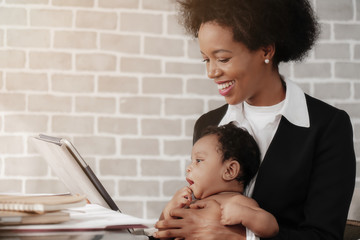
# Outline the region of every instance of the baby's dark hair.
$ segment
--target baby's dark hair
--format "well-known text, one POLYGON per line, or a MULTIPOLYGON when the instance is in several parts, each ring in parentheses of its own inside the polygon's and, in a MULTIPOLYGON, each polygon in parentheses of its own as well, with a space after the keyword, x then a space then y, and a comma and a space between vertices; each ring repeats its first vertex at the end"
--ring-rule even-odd
POLYGON ((232 123, 220 126, 210 126, 205 129, 202 135, 202 137, 215 134, 218 138, 220 149, 223 155, 223 161, 230 160, 228 159, 232 158, 239 162, 241 169, 240 173, 236 179, 240 182, 243 181, 245 187, 249 184, 250 180, 255 176, 258 170, 260 163, 260 151, 258 146, 256 142, 253 137, 249 134, 247 130, 237 127, 232 123))
POLYGON ((308 0, 176 0, 179 4, 180 19, 186 30, 195 37, 197 37, 199 28, 202 23, 213 22, 223 26, 231 27, 234 35, 234 40, 243 43, 251 50, 256 50, 274 44, 276 49, 273 59, 274 66, 277 66, 280 62, 284 62, 302 60, 315 42, 320 32, 320 28, 313 10, 308 0))

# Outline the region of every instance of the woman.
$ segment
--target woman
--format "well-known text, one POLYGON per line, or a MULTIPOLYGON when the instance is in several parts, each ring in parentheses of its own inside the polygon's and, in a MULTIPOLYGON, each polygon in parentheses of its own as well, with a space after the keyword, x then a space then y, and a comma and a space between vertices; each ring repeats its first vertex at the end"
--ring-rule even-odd
MULTIPOLYGON (((318 35, 318 24, 308 0, 183 0, 179 1, 185 26, 189 32, 198 38, 201 52, 206 64, 208 76, 218 85, 219 93, 224 96, 227 104, 200 117, 196 123, 194 131, 194 142, 198 139, 204 129, 210 125, 222 125, 232 121, 245 128, 253 135, 260 147, 262 162, 257 175, 247 189, 247 195, 255 199, 261 207, 275 216, 280 228, 278 235, 271 239, 302 239, 306 240, 319 239, 342 239, 355 181, 355 158, 351 123, 348 115, 344 112, 305 94, 296 84, 282 77, 278 70, 279 63, 294 60, 301 60, 312 47, 318 35)), ((219 211, 212 202, 192 207, 201 209, 176 209, 170 214, 181 219, 159 221, 156 225, 159 230, 155 237, 176 237, 188 239, 258 239, 249 230, 234 232, 211 217, 211 213, 219 211)))

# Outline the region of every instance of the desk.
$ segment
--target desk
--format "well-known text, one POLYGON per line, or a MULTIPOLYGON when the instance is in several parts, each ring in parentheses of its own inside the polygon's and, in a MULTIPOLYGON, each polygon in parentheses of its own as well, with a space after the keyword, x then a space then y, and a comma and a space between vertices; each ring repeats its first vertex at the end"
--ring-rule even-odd
POLYGON ((136 235, 128 233, 125 229, 122 231, 83 231, 61 232, 62 231, 56 232, 33 232, 27 233, 21 232, 6 232, 0 231, 0 239, 13 240, 148 240, 148 237, 141 235, 136 235))

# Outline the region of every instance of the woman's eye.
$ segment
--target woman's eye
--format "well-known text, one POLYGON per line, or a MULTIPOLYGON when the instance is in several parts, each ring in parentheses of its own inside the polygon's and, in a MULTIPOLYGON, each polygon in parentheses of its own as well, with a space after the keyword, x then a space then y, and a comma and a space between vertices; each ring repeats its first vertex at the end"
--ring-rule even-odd
POLYGON ((201 61, 205 63, 209 62, 209 59, 204 59, 201 61))
POLYGON ((230 59, 231 58, 226 58, 224 59, 218 59, 219 62, 223 63, 227 63, 230 59))

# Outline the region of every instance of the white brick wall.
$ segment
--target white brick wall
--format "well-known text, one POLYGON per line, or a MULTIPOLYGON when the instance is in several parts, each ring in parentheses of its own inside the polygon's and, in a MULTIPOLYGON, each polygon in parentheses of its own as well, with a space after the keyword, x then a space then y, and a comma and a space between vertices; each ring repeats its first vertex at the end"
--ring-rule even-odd
MULTIPOLYGON (((177 24, 174 0, 0 0, 0 192, 19 192, 26 193, 61 192, 65 189, 28 142, 28 137, 43 133, 66 137, 73 141, 81 153, 89 162, 112 196, 123 211, 140 217, 153 219, 157 218, 164 204, 178 187, 185 184, 184 175, 191 148, 192 129, 195 120, 203 113, 224 103, 223 98, 219 96, 213 83, 207 79, 196 42, 183 34, 182 28, 177 24)), ((356 153, 360 162, 360 0, 313 0, 323 27, 320 41, 304 63, 281 65, 281 72, 301 85, 306 92, 331 104, 344 109, 350 114, 353 123, 356 153)))

